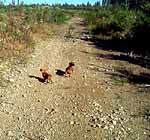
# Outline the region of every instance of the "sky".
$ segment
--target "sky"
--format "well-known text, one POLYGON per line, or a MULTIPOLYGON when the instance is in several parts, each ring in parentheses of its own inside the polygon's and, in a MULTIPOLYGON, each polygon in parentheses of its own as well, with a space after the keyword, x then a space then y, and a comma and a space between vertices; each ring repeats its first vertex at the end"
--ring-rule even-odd
MULTIPOLYGON (((74 4, 78 4, 90 2, 92 4, 93 4, 98 1, 98 0, 23 0, 24 4, 35 4, 40 3, 38 4, 46 3, 50 4, 63 3, 74 4)), ((7 4, 12 2, 12 0, 3 0, 6 2, 4 3, 8 3, 7 4)), ((16 2, 17 4, 17 0, 15 0, 16 2)), ((102 0, 99 0, 100 1, 102 0)))

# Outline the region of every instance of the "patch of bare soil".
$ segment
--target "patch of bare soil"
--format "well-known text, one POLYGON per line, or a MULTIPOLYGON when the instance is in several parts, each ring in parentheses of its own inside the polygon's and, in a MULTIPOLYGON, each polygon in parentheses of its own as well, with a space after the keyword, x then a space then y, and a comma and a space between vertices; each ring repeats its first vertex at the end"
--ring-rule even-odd
MULTIPOLYGON (((146 140, 150 139, 149 131, 150 133, 150 96, 148 80, 136 83, 141 78, 145 79, 148 78, 149 70, 138 65, 132 64, 127 61, 115 60, 109 57, 115 55, 120 56, 121 54, 117 52, 104 51, 95 47, 96 46, 89 41, 84 41, 80 38, 88 37, 84 32, 86 32, 82 19, 75 17, 68 22, 68 24, 61 27, 58 34, 54 37, 47 40, 38 39, 36 44, 35 51, 31 54, 28 62, 25 66, 21 64, 16 65, 13 70, 9 70, 7 74, 4 69, 2 76, 10 83, 7 87, 3 86, 0 87, 0 139, 3 140, 146 140), (50 72, 53 76, 53 84, 44 84, 41 79, 41 75, 39 70, 44 67, 48 67, 50 72), (68 63, 73 61, 75 64, 75 70, 70 78, 63 77, 62 74, 68 65, 68 63), (140 77, 141 72, 143 73, 145 77, 140 77)), ((1 64, 0 68, 5 68, 1 64)))

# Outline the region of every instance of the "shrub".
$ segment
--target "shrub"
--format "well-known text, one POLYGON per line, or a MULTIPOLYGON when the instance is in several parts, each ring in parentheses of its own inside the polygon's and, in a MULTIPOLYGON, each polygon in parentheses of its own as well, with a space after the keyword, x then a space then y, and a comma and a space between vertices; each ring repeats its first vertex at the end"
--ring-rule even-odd
POLYGON ((95 35, 99 35, 100 34, 106 36, 110 36, 110 37, 116 34, 127 34, 127 33, 132 27, 135 22, 135 16, 134 12, 130 11, 126 9, 122 9, 108 10, 102 9, 100 10, 94 11, 90 13, 87 13, 86 17, 85 15, 85 22, 87 23, 89 30, 91 30, 95 35))
POLYGON ((52 10, 51 9, 51 13, 49 18, 49 22, 54 23, 60 24, 63 23, 67 20, 67 18, 64 12, 61 12, 63 11, 57 8, 56 8, 52 10))
POLYGON ((125 31, 129 31, 132 27, 135 22, 135 16, 133 12, 128 10, 118 10, 120 11, 116 11, 113 15, 114 15, 112 23, 111 22, 114 31, 124 32, 125 31))
POLYGON ((140 13, 134 26, 131 31, 132 33, 132 45, 137 47, 136 48, 135 50, 134 48, 134 52, 140 54, 144 55, 143 56, 147 55, 145 56, 150 56, 150 49, 148 44, 149 44, 150 28, 150 18, 147 14, 141 13, 140 13))

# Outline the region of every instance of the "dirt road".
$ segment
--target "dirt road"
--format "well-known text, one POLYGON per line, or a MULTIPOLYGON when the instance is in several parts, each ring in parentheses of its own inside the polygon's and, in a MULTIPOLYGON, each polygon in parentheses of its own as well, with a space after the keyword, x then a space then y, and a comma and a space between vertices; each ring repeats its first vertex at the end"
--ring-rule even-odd
POLYGON ((115 72, 114 67, 119 66, 124 66, 128 65, 137 70, 142 67, 129 64, 123 61, 112 60, 100 57, 100 55, 112 54, 119 55, 117 52, 104 51, 96 48, 92 42, 81 39, 86 37, 84 32, 86 31, 82 19, 75 17, 60 29, 58 33, 53 37, 46 40, 39 39, 36 43, 35 51, 30 55, 28 63, 24 66, 20 65, 16 66, 13 71, 11 71, 10 83, 8 87, 0 88, 0 140, 146 140, 150 139, 149 133, 150 129, 149 123, 147 119, 143 118, 143 115, 137 115, 140 111, 142 112, 144 107, 150 105, 150 96, 147 91, 142 91, 134 85, 127 82, 116 83, 116 81, 111 78, 110 74, 115 72), (40 81, 41 75, 39 69, 44 67, 48 67, 50 72, 53 76, 53 84, 45 84, 40 81), (69 78, 62 77, 60 72, 65 70, 66 67, 71 60, 75 63, 75 71, 69 78), (73 38, 65 38, 70 26, 73 26, 73 38))

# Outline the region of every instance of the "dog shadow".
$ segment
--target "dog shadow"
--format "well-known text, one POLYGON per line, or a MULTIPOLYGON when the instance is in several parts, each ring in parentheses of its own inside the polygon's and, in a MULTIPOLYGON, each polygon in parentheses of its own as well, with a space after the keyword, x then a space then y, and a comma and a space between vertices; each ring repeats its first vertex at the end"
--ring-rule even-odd
POLYGON ((42 78, 37 76, 31 75, 29 75, 30 78, 34 78, 38 80, 39 82, 44 83, 46 81, 42 78))
POLYGON ((64 76, 65 73, 66 72, 59 69, 56 69, 56 75, 60 76, 64 76))

